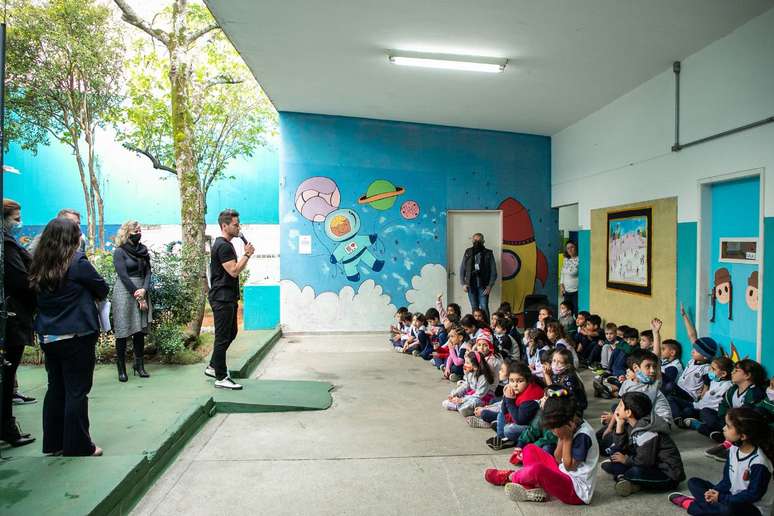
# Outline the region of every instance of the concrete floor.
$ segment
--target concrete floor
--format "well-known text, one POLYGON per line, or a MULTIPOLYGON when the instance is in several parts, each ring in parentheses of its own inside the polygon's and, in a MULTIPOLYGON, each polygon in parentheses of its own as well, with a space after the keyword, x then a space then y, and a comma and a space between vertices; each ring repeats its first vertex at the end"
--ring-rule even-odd
MULTIPOLYGON (((283 337, 256 373, 257 378, 323 380, 334 383, 333 406, 327 411, 281 413, 216 415, 199 433, 132 511, 137 515, 221 514, 310 515, 385 515, 554 514, 594 513, 603 515, 686 514, 668 503, 665 494, 638 494, 623 500, 614 494, 612 481, 602 471, 591 507, 567 507, 555 501, 542 504, 512 504, 500 489, 483 481, 483 471, 490 467, 506 468, 510 450, 491 452, 484 443, 492 431, 469 428, 458 414, 445 411, 439 406, 452 386, 423 360, 394 353, 383 335, 328 335, 283 337)), ((723 465, 703 457, 702 451, 712 443, 692 432, 680 431, 675 437, 683 453, 688 476, 698 475, 719 480, 723 465)), ((608 403, 593 399, 587 414, 592 425, 599 425, 594 418, 608 403)))

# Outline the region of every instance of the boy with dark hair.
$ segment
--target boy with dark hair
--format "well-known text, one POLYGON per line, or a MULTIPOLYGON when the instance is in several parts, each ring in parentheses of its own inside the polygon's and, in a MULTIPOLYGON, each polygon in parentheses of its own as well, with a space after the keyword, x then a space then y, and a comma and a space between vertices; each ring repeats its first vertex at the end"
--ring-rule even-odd
POLYGON ((596 314, 587 316, 583 332, 578 334, 576 341, 577 345, 577 352, 581 362, 588 365, 591 360, 591 355, 594 349, 602 338, 600 327, 602 322, 600 317, 596 314))
POLYGON ((616 482, 615 490, 621 496, 627 496, 642 489, 661 491, 673 489, 686 478, 680 453, 661 418, 652 412, 653 405, 649 397, 641 392, 629 392, 623 395, 614 413, 615 423, 614 446, 618 451, 612 454, 610 461, 602 464, 602 469, 613 476, 616 482))

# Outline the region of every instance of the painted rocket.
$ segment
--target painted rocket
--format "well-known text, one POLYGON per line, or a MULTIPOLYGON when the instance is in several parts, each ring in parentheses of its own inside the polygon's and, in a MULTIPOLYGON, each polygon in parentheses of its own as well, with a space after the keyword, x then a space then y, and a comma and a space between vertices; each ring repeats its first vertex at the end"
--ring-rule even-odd
POLYGON ((502 301, 510 302, 513 313, 518 314, 523 313, 525 297, 533 293, 536 279, 540 280, 541 284, 545 285, 548 272, 548 266, 546 257, 536 246, 533 226, 527 209, 518 201, 509 197, 500 203, 498 209, 502 210, 503 223, 502 268, 502 301))

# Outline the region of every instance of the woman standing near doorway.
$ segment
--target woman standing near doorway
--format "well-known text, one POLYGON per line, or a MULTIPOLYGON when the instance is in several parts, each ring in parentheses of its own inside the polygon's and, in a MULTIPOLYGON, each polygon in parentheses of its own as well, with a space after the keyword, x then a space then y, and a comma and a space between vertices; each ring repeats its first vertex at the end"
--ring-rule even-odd
POLYGON ((578 272, 579 260, 577 252, 577 246, 573 241, 568 241, 565 247, 563 267, 561 273, 561 292, 563 296, 563 301, 570 304, 574 314, 577 314, 578 310, 577 301, 578 303, 578 272))

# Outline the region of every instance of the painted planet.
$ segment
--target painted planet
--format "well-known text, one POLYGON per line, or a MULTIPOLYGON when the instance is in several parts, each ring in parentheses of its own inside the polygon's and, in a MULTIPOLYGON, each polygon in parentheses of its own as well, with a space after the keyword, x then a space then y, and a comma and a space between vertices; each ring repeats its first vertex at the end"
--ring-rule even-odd
POLYGON ((323 222, 328 214, 339 207, 341 197, 339 190, 335 182, 327 177, 318 176, 309 178, 302 182, 296 190, 295 199, 295 206, 298 212, 306 219, 315 222, 323 222))
POLYGON ((400 210, 402 217, 409 220, 417 218, 420 212, 420 208, 417 202, 412 200, 408 200, 401 205, 400 210))
POLYGON ((397 187, 389 181, 385 180, 376 180, 370 184, 365 195, 361 196, 358 200, 358 204, 367 204, 377 210, 383 211, 389 209, 395 204, 397 196, 402 195, 406 190, 402 187, 397 187))

